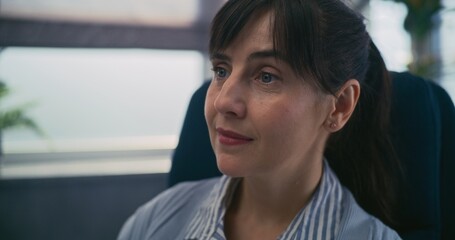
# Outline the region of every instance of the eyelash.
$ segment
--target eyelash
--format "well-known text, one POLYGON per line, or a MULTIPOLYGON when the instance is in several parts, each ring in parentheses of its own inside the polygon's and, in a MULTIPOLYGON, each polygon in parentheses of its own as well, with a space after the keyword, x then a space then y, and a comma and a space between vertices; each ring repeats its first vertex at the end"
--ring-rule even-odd
POLYGON ((262 84, 264 84, 268 85, 273 83, 275 81, 280 79, 275 75, 271 73, 263 71, 262 70, 259 74, 258 78, 260 78, 257 80, 261 81, 262 84), (264 80, 263 78, 264 76, 268 76, 269 77, 271 81, 267 82, 263 81, 264 80))
MULTIPOLYGON (((266 71, 260 71, 258 75, 254 79, 259 81, 261 84, 268 85, 273 84, 273 82, 280 79, 279 77, 274 74, 271 73, 266 71), (265 76, 269 76, 270 80, 269 82, 264 82, 262 78, 265 76)), ((211 70, 214 72, 214 78, 218 80, 223 80, 229 77, 230 73, 226 68, 214 66, 211 70), (224 76, 220 76, 221 72, 223 72, 224 76)))
POLYGON ((225 68, 221 67, 213 67, 212 70, 214 73, 215 78, 220 79, 224 79, 228 77, 229 75, 229 73, 225 68), (219 76, 220 72, 220 71, 224 71, 225 75, 226 76, 221 76, 221 77, 219 76))

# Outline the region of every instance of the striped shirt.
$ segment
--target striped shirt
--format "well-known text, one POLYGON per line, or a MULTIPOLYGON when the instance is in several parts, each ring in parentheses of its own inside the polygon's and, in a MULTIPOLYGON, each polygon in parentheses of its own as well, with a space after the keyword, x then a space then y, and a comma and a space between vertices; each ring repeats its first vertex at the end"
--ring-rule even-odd
MULTIPOLYGON (((291 240, 306 239, 310 240, 317 239, 334 239, 338 232, 340 224, 342 207, 342 188, 339 181, 325 161, 324 170, 320 183, 311 200, 296 216, 288 227, 277 239, 282 240, 291 240)), ((222 240, 226 239, 224 233, 224 217, 226 210, 237 187, 240 179, 223 176, 211 192, 209 196, 191 220, 187 228, 184 239, 191 240, 195 239, 202 240, 222 240)))

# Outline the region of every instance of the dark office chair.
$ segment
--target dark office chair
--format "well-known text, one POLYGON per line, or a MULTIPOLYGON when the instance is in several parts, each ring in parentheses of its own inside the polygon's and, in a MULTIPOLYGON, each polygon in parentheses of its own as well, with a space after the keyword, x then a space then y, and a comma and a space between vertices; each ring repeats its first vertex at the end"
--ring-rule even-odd
MULTIPOLYGON (((403 239, 415 240, 442 239, 455 239, 455 110, 454 105, 447 93, 439 86, 434 83, 412 75, 408 73, 392 73, 393 83, 393 90, 391 120, 391 131, 392 141, 398 156, 402 161, 404 167, 406 183, 405 189, 399 197, 398 218, 403 227, 397 231, 403 239)), ((174 153, 172 166, 169 176, 169 185, 171 186, 179 182, 213 177, 221 174, 217 168, 214 154, 211 147, 204 117, 204 104, 208 83, 205 83, 192 97, 184 123, 178 145, 174 153)))

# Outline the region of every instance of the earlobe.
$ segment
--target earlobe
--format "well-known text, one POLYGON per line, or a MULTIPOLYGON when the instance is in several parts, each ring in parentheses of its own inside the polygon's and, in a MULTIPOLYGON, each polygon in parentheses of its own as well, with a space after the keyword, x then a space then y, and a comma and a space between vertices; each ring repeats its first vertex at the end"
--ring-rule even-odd
POLYGON ((333 133, 339 131, 341 128, 337 122, 333 120, 327 120, 325 124, 325 128, 326 128, 328 132, 333 133))
POLYGON ((327 130, 329 131, 327 132, 332 132, 332 133, 337 131, 341 128, 339 128, 337 123, 335 122, 330 121, 332 120, 328 120, 325 125, 327 130))
POLYGON ((360 86, 359 82, 355 79, 350 79, 340 88, 336 95, 336 99, 334 101, 334 106, 332 111, 327 118, 326 125, 329 132, 334 132, 338 131, 343 128, 351 116, 354 111, 358 101, 360 94, 360 86))

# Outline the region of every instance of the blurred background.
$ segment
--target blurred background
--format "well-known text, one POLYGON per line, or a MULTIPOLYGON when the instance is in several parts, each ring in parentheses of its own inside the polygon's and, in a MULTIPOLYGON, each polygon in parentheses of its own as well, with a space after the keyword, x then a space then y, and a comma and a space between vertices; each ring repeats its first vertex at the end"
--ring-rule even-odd
MULTIPOLYGON (((107 151, 124 151, 131 152, 160 150, 155 170, 143 156, 134 159, 140 162, 125 167, 123 159, 96 169, 104 174, 135 172, 165 171, 169 168, 168 156, 175 146, 189 98, 202 81, 210 77, 207 55, 208 32, 210 20, 224 1, 192 0, 106 1, 20 0, 0 0, 0 80, 9 91, 0 100, 0 111, 22 109, 23 117, 33 122, 36 128, 19 121, 18 127, 5 127, 1 129, 3 153, 1 178, 17 177, 77 174, 94 174, 92 170, 74 167, 62 162, 54 161, 43 168, 37 165, 15 164, 23 160, 30 163, 34 157, 26 154, 32 153, 54 159, 61 156, 47 153, 75 153, 107 151)), ((390 70, 397 71, 409 71, 442 84, 451 95, 455 96, 455 37, 455 0, 358 0, 349 3, 365 15, 370 32, 382 53, 390 70)))
MULTIPOLYGON (((31 235, 38 239, 112 239, 125 219, 139 204, 165 188, 166 174, 170 167, 170 157, 176 145, 188 102, 192 94, 210 75, 207 49, 210 21, 225 0, 72 0, 0 0, 0 239, 27 239, 31 235), (48 228, 58 222, 62 227, 48 228), (29 230, 19 234, 22 229, 29 230)), ((381 51, 389 69, 393 71, 409 71, 441 84, 455 99, 455 0, 350 0, 349 4, 364 14, 371 35, 381 51)))

